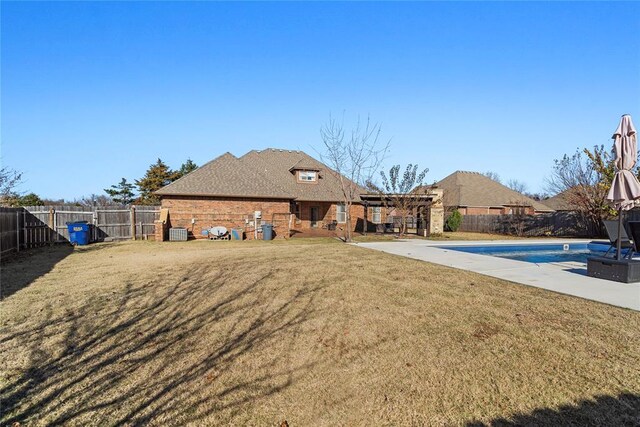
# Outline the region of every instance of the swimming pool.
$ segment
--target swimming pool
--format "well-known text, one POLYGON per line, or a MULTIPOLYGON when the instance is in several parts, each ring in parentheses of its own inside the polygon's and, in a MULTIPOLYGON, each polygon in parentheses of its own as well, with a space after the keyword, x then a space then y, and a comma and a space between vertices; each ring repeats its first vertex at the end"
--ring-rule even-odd
POLYGON ((559 243, 545 244, 546 243, 524 245, 520 244, 507 244, 463 246, 440 246, 441 249, 445 249, 511 259, 535 263, 576 262, 586 263, 587 256, 602 256, 609 249, 609 244, 598 242, 583 242, 579 243, 559 243))

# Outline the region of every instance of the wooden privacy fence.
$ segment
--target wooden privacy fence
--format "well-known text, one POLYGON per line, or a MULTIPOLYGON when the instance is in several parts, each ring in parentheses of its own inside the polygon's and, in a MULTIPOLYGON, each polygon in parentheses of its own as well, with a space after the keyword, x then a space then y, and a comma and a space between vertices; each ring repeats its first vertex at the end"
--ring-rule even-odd
POLYGON ((90 210, 85 207, 71 206, 38 206, 19 208, 0 208, 0 253, 4 254, 11 251, 35 247, 51 243, 69 241, 67 222, 86 221, 93 225, 91 241, 102 241, 106 239, 144 239, 155 233, 155 221, 159 216, 159 206, 138 206, 129 208, 115 207, 96 208, 90 210))
POLYGON ((0 254, 4 254, 17 248, 19 244, 20 216, 22 209, 20 208, 10 208, 0 207, 0 254))
POLYGON ((459 231, 489 233, 534 237, 539 236, 588 237, 598 237, 600 230, 594 230, 582 216, 575 212, 555 212, 537 215, 463 215, 459 231))

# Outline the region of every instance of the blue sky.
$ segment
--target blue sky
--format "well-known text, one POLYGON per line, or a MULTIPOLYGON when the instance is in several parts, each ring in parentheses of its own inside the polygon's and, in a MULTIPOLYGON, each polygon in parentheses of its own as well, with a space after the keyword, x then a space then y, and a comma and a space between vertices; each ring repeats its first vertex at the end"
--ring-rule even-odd
POLYGON ((361 114, 381 123, 383 137, 391 140, 392 151, 385 165, 415 163, 428 168, 427 182, 441 179, 455 170, 494 171, 503 178, 524 181, 531 191, 541 191, 555 159, 578 148, 608 143, 621 114, 630 113, 640 125, 640 3, 570 2, 278 3, 143 2, 23 3, 1 2, 1 132, 3 165, 23 172, 26 180, 20 189, 49 197, 73 198, 98 192, 123 178, 138 179, 158 157, 176 169, 188 157, 200 165, 227 151, 239 156, 249 150, 271 147, 303 150, 314 156, 321 143, 319 129, 329 116, 345 114, 348 123, 361 114))

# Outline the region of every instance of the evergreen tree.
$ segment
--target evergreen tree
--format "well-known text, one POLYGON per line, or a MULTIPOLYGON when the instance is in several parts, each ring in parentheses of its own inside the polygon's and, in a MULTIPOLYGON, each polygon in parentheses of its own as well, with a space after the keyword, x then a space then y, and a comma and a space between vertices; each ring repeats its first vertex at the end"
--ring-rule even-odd
POLYGON ((127 182, 126 178, 122 178, 120 182, 116 185, 112 185, 111 188, 105 189, 104 190, 111 198, 115 203, 119 203, 124 205, 128 205, 132 203, 134 199, 134 191, 135 185, 131 183, 127 182))
POLYGON ((193 171, 199 167, 189 158, 188 160, 181 165, 180 169, 176 172, 177 176, 176 179, 177 179, 193 171))
POLYGON ((42 206, 46 204, 38 195, 34 193, 30 193, 23 195, 21 195, 15 192, 13 192, 1 198, 2 199, 0 205, 13 207, 26 206, 42 206))
POLYGON ((160 199, 154 192, 174 181, 178 177, 179 171, 172 171, 162 160, 158 158, 157 163, 151 164, 144 177, 135 181, 139 191, 139 196, 136 203, 150 205, 159 203, 160 199))
POLYGON ((36 194, 32 192, 22 196, 19 200, 19 206, 42 206, 44 205, 44 201, 36 194))

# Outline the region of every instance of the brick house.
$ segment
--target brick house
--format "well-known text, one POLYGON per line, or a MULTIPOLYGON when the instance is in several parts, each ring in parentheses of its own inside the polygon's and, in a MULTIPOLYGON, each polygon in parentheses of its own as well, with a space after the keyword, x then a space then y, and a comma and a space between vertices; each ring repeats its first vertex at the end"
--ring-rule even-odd
MULTIPOLYGON (((276 235, 283 236, 284 229, 301 231, 317 228, 325 228, 335 222, 339 229, 347 226, 346 219, 338 177, 327 166, 301 151, 276 149, 252 150, 241 157, 226 153, 157 191, 161 198, 161 206, 169 210, 169 220, 172 227, 185 227, 197 238, 202 236, 202 231, 213 226, 224 226, 228 228, 243 228, 248 238, 253 237, 256 226, 262 223, 273 223, 276 235), (258 210, 262 217, 256 221, 253 214, 258 210)), ((351 226, 354 230, 362 229, 367 213, 373 218, 376 207, 366 208, 358 196, 351 212, 352 221, 351 226)))
POLYGON ((468 215, 535 214, 554 211, 544 204, 534 200, 497 182, 478 172, 456 171, 435 184, 435 187, 444 190, 443 202, 446 210, 450 211, 456 209, 463 215, 468 215))

